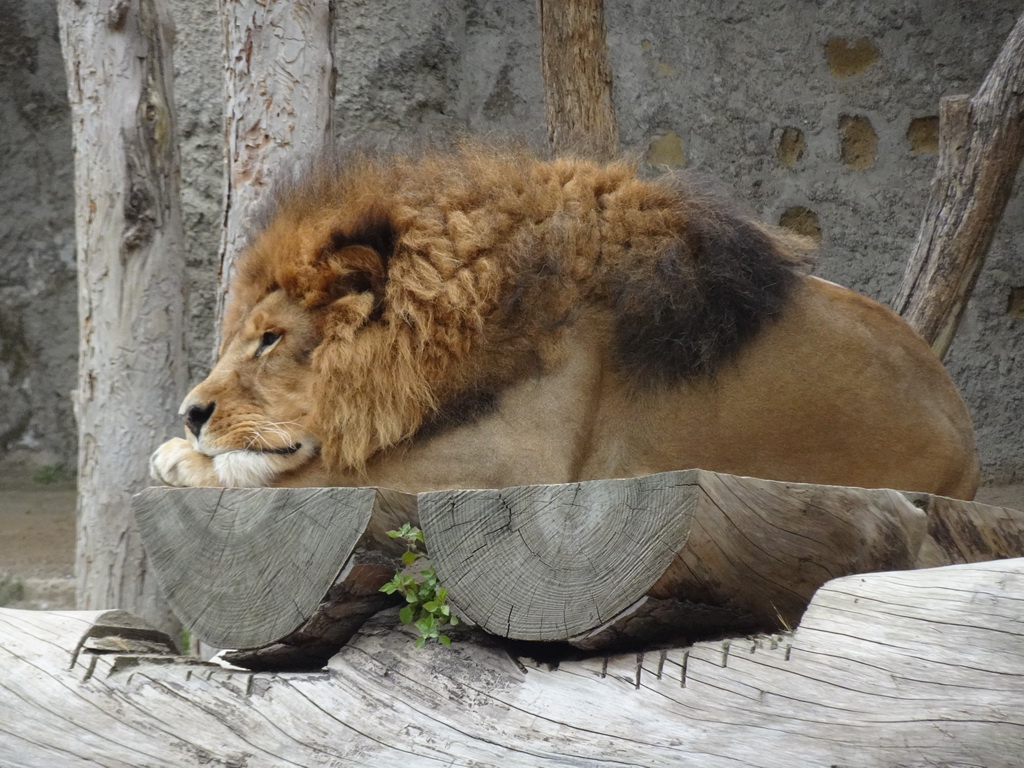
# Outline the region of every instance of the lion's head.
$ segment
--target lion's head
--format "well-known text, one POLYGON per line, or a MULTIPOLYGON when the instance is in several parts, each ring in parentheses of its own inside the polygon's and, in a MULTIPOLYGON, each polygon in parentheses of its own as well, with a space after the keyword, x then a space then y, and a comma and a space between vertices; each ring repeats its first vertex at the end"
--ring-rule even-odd
POLYGON ((426 432, 451 403, 479 401, 526 377, 541 375, 559 361, 561 333, 586 303, 607 306, 619 343, 608 355, 643 386, 710 372, 785 304, 800 249, 760 227, 713 210, 674 183, 642 182, 628 162, 603 166, 577 160, 542 161, 523 151, 461 146, 456 152, 381 159, 366 155, 321 168, 282 193, 240 261, 226 318, 220 359, 208 378, 190 393, 181 407, 192 446, 238 476, 248 471, 258 482, 300 466, 318 455, 326 467, 359 471, 376 453, 426 432))
POLYGON ((308 312, 280 289, 266 296, 240 321, 223 347, 219 361, 209 376, 187 395, 181 409, 189 439, 196 451, 213 458, 218 475, 232 479, 232 485, 264 485, 272 478, 307 464, 320 451, 320 439, 310 427, 311 401, 313 377, 309 359, 319 342, 320 334, 308 312))

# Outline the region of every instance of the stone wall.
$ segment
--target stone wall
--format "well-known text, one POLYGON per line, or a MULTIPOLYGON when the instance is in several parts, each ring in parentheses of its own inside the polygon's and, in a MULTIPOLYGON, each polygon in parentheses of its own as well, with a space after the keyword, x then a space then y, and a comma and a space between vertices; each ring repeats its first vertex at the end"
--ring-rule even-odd
POLYGON ((71 131, 57 31, 56 10, 51 4, 26 0, 0 0, 0 143, 0 459, 10 466, 27 462, 33 472, 42 467, 74 466, 77 441, 69 394, 75 386, 77 358, 75 257, 71 131))
MULTIPOLYGON (((1024 5, 1022 0, 964 3, 953 0, 908 0, 900 4, 794 0, 728 0, 713 4, 605 0, 616 106, 624 148, 641 156, 651 169, 681 167, 714 183, 754 213, 821 238, 819 274, 885 301, 893 295, 913 243, 935 161, 938 98, 946 94, 974 92, 1024 5)), ((70 136, 53 6, 33 0, 0 0, 0 134, 0 404, 0 473, 17 459, 39 466, 74 462, 74 428, 68 392, 73 388, 76 346, 70 136)), ((545 135, 535 2, 500 0, 339 0, 336 30, 338 134, 347 139, 376 142, 462 130, 523 136, 540 145, 545 135)), ((1018 193, 1011 202, 947 363, 975 415, 986 479, 998 482, 1024 480, 1024 421, 1018 415, 1024 395, 1024 258, 1024 203, 1018 193)), ((221 32, 214 1, 172 0, 179 31, 175 57, 177 106, 182 137, 193 378, 200 378, 210 363, 211 320, 221 205, 221 32)))

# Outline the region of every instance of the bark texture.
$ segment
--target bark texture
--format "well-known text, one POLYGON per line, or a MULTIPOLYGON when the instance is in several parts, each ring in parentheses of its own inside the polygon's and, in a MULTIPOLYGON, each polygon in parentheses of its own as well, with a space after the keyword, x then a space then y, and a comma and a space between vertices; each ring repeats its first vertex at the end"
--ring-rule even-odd
POLYGON ((333 0, 297 0, 293 2, 260 3, 249 0, 220 0, 225 39, 225 117, 227 177, 217 299, 214 357, 218 352, 222 339, 221 321, 230 295, 236 260, 250 236, 253 216, 276 181, 291 170, 323 150, 333 136, 333 100, 335 76, 332 46, 333 0))
POLYGON ((539 0, 541 35, 542 72, 545 94, 549 141, 555 152, 570 152, 578 149, 604 160, 613 156, 619 151, 619 136, 612 98, 612 74, 608 56, 602 0, 539 0))
POLYGON ((0 764, 34 768, 102 766, 348 766, 364 768, 471 766, 705 768, 824 766, 977 766, 1015 768, 1020 765, 1021 714, 1024 710, 1024 559, 841 578, 820 588, 795 632, 730 639, 653 652, 564 661, 555 669, 516 656, 478 634, 466 632, 449 647, 414 648, 389 612, 372 621, 321 671, 305 674, 247 673, 160 654, 161 638, 117 616, 0 610, 0 764), (118 625, 127 625, 123 651, 116 651, 118 625))
POLYGON ((939 160, 913 254, 892 306, 927 340, 941 360, 949 349, 963 315, 1013 187, 1024 150, 1024 18, 1022 14, 975 97, 949 96, 940 103, 939 160))
POLYGON ((179 198, 180 171, 173 101, 171 55, 173 28, 163 5, 155 0, 59 0, 60 27, 73 119, 80 338, 78 386, 74 398, 79 430, 79 495, 76 568, 78 605, 88 609, 126 607, 164 628, 174 625, 151 576, 130 512, 130 495, 148 485, 148 455, 166 434, 181 430, 176 413, 188 377, 184 341, 184 266, 179 198))

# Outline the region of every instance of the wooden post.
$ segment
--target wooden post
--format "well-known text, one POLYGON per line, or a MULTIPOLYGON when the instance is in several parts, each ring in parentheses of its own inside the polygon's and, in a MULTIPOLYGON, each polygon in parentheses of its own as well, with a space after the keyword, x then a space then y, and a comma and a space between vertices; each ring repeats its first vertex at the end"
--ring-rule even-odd
POLYGON ((1022 14, 975 97, 951 96, 940 102, 939 155, 938 163, 912 257, 892 305, 929 343, 941 360, 950 347, 1011 192, 1024 150, 1024 18, 1022 14))
POLYGON ((608 159, 619 151, 619 138, 612 97, 612 75, 608 58, 603 11, 603 0, 539 0, 542 67, 548 125, 549 141, 555 152, 581 150, 602 159, 608 159))
POLYGON ((291 167, 325 149, 333 136, 333 99, 335 80, 333 56, 333 0, 302 0, 274 3, 251 0, 220 0, 226 44, 225 121, 227 162, 227 176, 215 324, 215 343, 213 353, 216 359, 222 339, 221 323, 235 272, 235 261, 246 244, 255 210, 273 186, 291 167))
POLYGON ((59 19, 73 120, 80 333, 79 377, 74 399, 79 431, 79 490, 76 567, 78 605, 88 609, 128 608, 165 629, 174 623, 159 597, 130 515, 130 494, 148 485, 148 454, 163 436, 181 428, 176 413, 187 379, 184 321, 185 285, 179 193, 180 171, 172 90, 172 26, 163 4, 154 0, 58 0, 59 19))

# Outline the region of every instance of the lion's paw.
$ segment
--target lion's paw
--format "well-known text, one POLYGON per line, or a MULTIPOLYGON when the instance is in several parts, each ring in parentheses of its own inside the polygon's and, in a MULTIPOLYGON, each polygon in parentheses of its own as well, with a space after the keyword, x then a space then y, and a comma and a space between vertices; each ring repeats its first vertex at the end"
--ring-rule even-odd
POLYGON ((150 476, 159 484, 182 487, 195 486, 217 486, 221 485, 214 471, 211 458, 196 451, 186 439, 174 438, 162 444, 150 457, 150 476))

